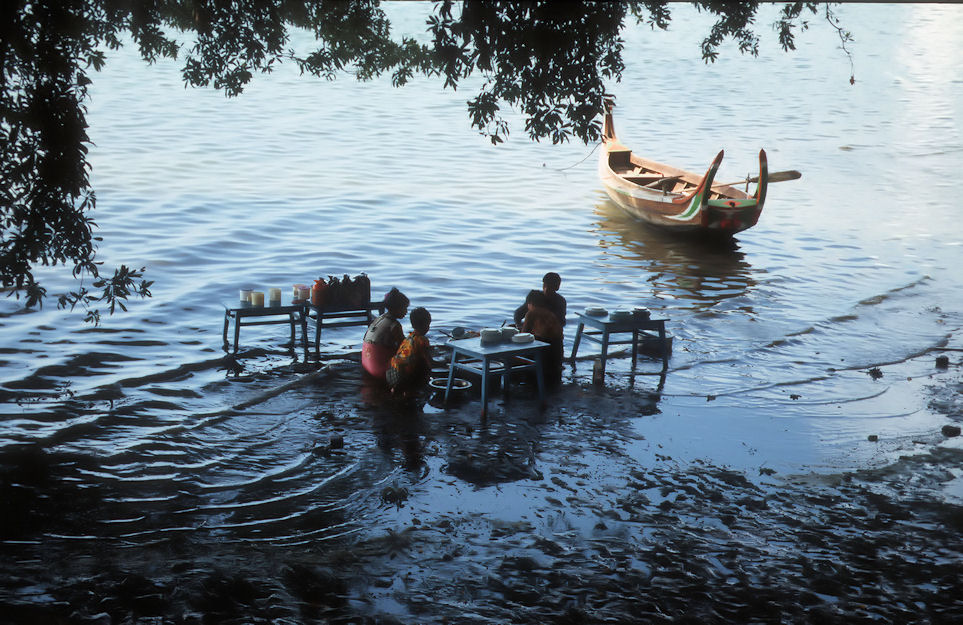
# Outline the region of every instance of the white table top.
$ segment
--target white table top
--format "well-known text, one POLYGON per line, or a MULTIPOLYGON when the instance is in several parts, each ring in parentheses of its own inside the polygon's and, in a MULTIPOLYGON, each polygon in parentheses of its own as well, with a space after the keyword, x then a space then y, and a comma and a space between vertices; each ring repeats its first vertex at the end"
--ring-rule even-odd
POLYGON ((478 357, 502 356, 525 353, 539 349, 549 347, 549 343, 537 340, 526 343, 503 342, 482 344, 480 337, 473 337, 464 339, 452 339, 442 344, 463 353, 478 357))

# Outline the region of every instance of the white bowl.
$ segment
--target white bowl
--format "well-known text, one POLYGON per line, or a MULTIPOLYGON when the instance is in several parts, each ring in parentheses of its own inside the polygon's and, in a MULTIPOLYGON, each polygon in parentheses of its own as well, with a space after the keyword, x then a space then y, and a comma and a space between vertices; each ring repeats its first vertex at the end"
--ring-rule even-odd
MULTIPOLYGON (((471 381, 461 378, 454 378, 452 381, 452 391, 457 391, 465 390, 471 387, 471 381)), ((447 377, 441 378, 431 378, 428 383, 431 388, 441 390, 445 390, 447 387, 447 377)))
POLYGON ((511 339, 513 343, 529 343, 534 341, 534 335, 530 333, 517 333, 511 339))
POLYGON ((518 332, 517 328, 511 327, 502 327, 500 330, 503 340, 508 341, 512 339, 518 332))
POLYGON ((621 321, 628 320, 633 318, 633 312, 626 310, 615 310, 611 315, 611 319, 614 321, 621 321))
POLYGON ((482 344, 497 343, 502 340, 502 333, 500 328, 486 328, 488 329, 481 329, 480 336, 482 344))
POLYGON ((588 307, 585 311, 587 315, 594 316, 605 316, 609 313, 605 308, 599 307, 588 307))

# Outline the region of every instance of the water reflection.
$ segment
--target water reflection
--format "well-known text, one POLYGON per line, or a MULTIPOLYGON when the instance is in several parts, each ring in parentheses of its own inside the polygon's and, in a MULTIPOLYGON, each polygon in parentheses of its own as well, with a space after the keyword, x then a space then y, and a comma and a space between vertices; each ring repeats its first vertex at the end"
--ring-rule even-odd
POLYGON ((722 300, 743 295, 756 284, 751 275, 752 269, 735 239, 694 239, 673 234, 642 224, 628 215, 607 198, 595 206, 600 244, 607 256, 646 272, 654 295, 663 299, 692 301, 692 308, 699 310, 711 307, 722 300))

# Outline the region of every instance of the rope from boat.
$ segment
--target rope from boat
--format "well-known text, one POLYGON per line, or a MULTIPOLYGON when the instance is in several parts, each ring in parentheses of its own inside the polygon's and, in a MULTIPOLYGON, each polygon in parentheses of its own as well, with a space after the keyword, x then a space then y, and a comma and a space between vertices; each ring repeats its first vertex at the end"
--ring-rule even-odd
POLYGON ((570 166, 562 168, 558 168, 557 171, 562 171, 573 168, 581 164, 590 157, 601 144, 603 142, 599 141, 595 146, 589 154, 578 162, 570 166))

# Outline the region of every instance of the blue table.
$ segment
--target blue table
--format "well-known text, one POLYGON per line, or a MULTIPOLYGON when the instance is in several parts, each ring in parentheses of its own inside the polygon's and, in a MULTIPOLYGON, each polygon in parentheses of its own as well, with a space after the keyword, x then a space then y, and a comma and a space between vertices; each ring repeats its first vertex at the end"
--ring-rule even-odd
POLYGON ((666 336, 664 319, 652 319, 637 314, 625 319, 614 320, 609 312, 603 316, 593 316, 579 311, 577 315, 579 322, 575 337, 571 355, 571 361, 575 359, 582 339, 588 340, 601 344, 601 360, 602 374, 604 375, 608 349, 609 345, 622 344, 632 344, 632 366, 636 366, 639 339, 648 335, 649 332, 658 332, 663 362, 663 367, 667 366, 669 348, 666 336), (612 334, 632 333, 630 339, 612 340, 612 334), (596 330, 592 331, 584 330, 587 326, 596 330))
POLYGON ((520 343, 502 342, 483 345, 479 336, 465 339, 451 340, 443 344, 452 350, 447 383, 445 393, 445 404, 449 397, 456 371, 461 370, 477 374, 481 376, 481 389, 482 415, 487 414, 488 389, 490 375, 502 376, 505 395, 508 396, 510 376, 513 372, 529 370, 535 371, 540 402, 544 402, 544 382, 542 370, 543 355, 549 347, 548 343, 537 340, 529 343, 520 343))
POLYGON ((300 324, 302 332, 302 341, 306 358, 308 353, 306 312, 304 304, 290 304, 292 305, 225 308, 223 331, 224 348, 229 346, 227 336, 229 325, 232 319, 234 323, 234 340, 233 353, 238 352, 239 336, 241 326, 290 324, 290 337, 292 349, 295 345, 295 323, 300 324))

